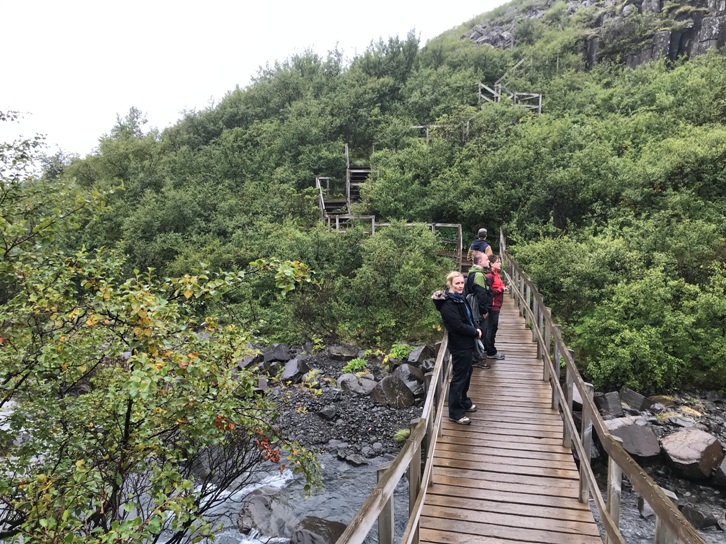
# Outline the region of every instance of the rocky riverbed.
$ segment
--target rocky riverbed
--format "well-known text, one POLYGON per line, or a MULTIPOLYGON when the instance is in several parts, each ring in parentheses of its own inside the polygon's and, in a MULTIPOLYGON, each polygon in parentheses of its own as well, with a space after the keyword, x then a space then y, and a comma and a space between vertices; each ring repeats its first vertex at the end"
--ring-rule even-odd
MULTIPOLYGON (((268 536, 292 537, 292 542, 306 542, 305 536, 295 537, 295 525, 312 516, 314 524, 321 513, 315 505, 322 501, 336 530, 341 530, 373 487, 375 467, 394 458, 401 446, 393 437, 419 416, 423 400, 422 371, 433 367, 433 349, 422 347, 412 354, 411 360, 389 361, 379 357, 365 357, 356 348, 333 347, 315 354, 279 346, 267 352, 260 364, 282 373, 282 380, 270 392, 283 411, 278 425, 287 436, 320 453, 325 462, 325 491, 313 502, 283 500, 286 490, 276 490, 272 496, 264 497, 264 491, 255 494, 254 506, 244 507, 239 527, 243 533, 259 531, 268 536), (282 533, 271 535, 264 532, 270 528, 257 526, 253 518, 266 519, 281 502, 292 507, 283 509, 278 525, 287 528, 282 533), (355 373, 345 371, 346 365, 355 357, 367 359, 366 366, 355 373), (340 478, 353 484, 347 495, 334 483, 340 478), (331 514, 346 511, 345 516, 331 514)), ((664 437, 691 429, 706 435, 710 450, 722 452, 726 439, 726 400, 711 391, 648 399, 629 390, 598 395, 598 405, 613 434, 635 433, 639 437, 646 428, 653 438, 627 446, 659 485, 675 495, 678 506, 699 529, 708 544, 726 541, 723 530, 726 522, 726 489, 718 478, 723 466, 718 459, 710 469, 712 476, 695 480, 686 476, 682 467, 673 463, 662 445, 664 437)), ((652 542, 656 524, 652 514, 624 479, 623 484, 621 528, 627 542, 652 542)), ((605 458, 602 454, 592 461, 603 482, 601 489, 605 489, 605 458)))

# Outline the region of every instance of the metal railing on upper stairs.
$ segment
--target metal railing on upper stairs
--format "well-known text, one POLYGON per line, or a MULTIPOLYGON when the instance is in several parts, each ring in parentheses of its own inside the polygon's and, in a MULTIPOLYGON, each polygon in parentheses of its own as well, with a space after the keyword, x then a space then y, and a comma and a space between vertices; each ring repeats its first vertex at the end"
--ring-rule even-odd
MULTIPOLYGON (((626 543, 619 529, 622 476, 627 477, 636 493, 640 494, 657 515, 654 544, 704 544, 703 539, 663 491, 622 447, 620 440, 610 434, 593 401, 593 387, 581 378, 572 353, 565 344, 559 326, 555 323, 536 286, 506 250, 506 240, 502 231, 500 235, 500 254, 504 265, 502 270, 512 287, 510 293, 532 332, 532 338, 537 347, 537 357, 543 360, 543 380, 552 386, 551 406, 560 411, 564 424, 563 445, 576 451, 580 461, 580 502, 592 498, 601 521, 606 543, 626 543), (606 500, 602 495, 590 464, 593 429, 609 458, 606 500), (573 416, 573 393, 576 388, 582 399, 581 428, 577 428, 573 416), (560 370, 565 368, 564 391, 561 383, 560 370)), ((409 516, 406 528, 400 542, 404 544, 419 544, 419 521, 432 475, 432 463, 451 371, 447 352, 448 338, 445 333, 439 349, 434 370, 427 377, 427 394, 421 418, 412 423, 411 435, 394 461, 379 471, 378 483, 336 544, 360 544, 378 522, 378 544, 394 543, 393 520, 393 493, 402 476, 407 472, 409 484, 409 516), (423 472, 420 465, 422 451, 425 455, 423 472)))

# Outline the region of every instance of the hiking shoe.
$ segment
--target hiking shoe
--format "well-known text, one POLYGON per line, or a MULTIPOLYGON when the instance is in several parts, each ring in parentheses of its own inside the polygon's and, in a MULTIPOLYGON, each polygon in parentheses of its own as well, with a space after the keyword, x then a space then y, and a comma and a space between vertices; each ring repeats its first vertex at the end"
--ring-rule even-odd
POLYGON ((477 412, 477 408, 475 404, 471 404, 473 405, 467 409, 466 410, 467 413, 477 412))
POLYGON ((491 368, 491 365, 486 362, 482 360, 473 363, 472 366, 476 368, 489 369, 491 368))
POLYGON ((500 360, 501 360, 505 359, 505 355, 501 353, 497 353, 493 355, 487 355, 487 359, 500 360))
POLYGON ((468 417, 465 416, 459 419, 449 418, 452 422, 462 425, 470 425, 471 421, 468 417))

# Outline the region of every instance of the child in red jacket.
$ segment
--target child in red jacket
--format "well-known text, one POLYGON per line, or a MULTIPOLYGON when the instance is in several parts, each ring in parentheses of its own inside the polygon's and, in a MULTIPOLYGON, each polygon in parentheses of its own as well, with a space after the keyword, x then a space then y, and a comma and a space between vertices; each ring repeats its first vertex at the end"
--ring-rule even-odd
POLYGON ((502 360, 506 356, 502 353, 497 351, 495 344, 500 312, 503 302, 503 293, 508 290, 508 286, 505 286, 499 275, 499 271, 501 268, 501 258, 497 255, 489 255, 490 268, 486 275, 487 279, 491 286, 492 300, 492 304, 491 309, 487 318, 484 334, 484 343, 488 359, 502 360))

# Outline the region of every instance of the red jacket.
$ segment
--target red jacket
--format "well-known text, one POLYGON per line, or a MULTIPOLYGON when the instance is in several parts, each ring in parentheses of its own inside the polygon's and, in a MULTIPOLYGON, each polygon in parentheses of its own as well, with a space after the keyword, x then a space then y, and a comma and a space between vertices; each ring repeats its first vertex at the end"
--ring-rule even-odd
POLYGON ((500 311, 503 303, 504 284, 499 275, 498 271, 490 269, 486 275, 491 285, 492 300, 491 311, 500 311))

